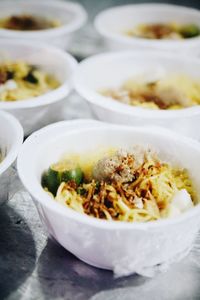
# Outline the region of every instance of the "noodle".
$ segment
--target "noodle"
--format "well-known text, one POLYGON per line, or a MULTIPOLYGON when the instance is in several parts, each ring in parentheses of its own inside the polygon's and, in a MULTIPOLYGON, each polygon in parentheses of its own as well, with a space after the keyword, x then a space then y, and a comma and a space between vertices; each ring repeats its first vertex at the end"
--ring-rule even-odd
POLYGON ((137 78, 131 79, 127 81, 120 87, 116 89, 106 89, 100 92, 101 94, 107 97, 110 97, 120 102, 133 106, 139 106, 144 108, 155 109, 180 109, 200 104, 200 82, 186 75, 170 74, 169 73, 168 77, 161 78, 156 81, 146 81, 141 78, 137 78))
POLYGON ((2 28, 12 30, 26 31, 37 30, 42 30, 54 28, 59 26, 62 24, 57 20, 53 20, 48 18, 37 16, 25 14, 23 15, 12 15, 12 16, 0 19, 0 28, 2 28))
POLYGON ((165 39, 178 40, 183 39, 192 38, 196 37, 200 35, 200 29, 197 25, 193 24, 185 24, 181 25, 174 22, 175 23, 170 23, 166 24, 162 23, 142 24, 138 25, 134 28, 124 33, 127 35, 131 37, 143 38, 148 39, 165 39))
POLYGON ((24 100, 30 98, 39 96, 50 91, 51 90, 55 89, 60 85, 56 78, 52 75, 48 74, 41 70, 37 67, 30 65, 22 61, 17 61, 15 62, 6 62, 0 65, 0 101, 11 101, 24 100))
MULTIPOLYGON (((133 222, 144 222, 156 220, 163 218, 170 217, 170 212, 173 207, 173 200, 179 191, 183 191, 188 195, 189 199, 188 207, 192 207, 195 200, 195 195, 193 186, 186 169, 174 168, 168 163, 161 162, 157 155, 151 152, 140 149, 141 153, 139 153, 138 149, 132 152, 116 151, 113 155, 102 158, 93 165, 93 172, 90 177, 78 184, 73 180, 61 181, 56 190, 55 197, 55 201, 67 206, 80 213, 84 213, 95 218, 120 221, 133 222)), ((43 185, 46 189, 48 184, 43 185)))

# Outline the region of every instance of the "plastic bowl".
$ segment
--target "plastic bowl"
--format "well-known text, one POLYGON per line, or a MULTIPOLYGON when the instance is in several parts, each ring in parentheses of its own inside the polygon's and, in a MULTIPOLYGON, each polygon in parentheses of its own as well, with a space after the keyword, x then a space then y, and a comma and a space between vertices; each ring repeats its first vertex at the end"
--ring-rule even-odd
POLYGON ((134 76, 146 73, 152 79, 156 77, 160 74, 171 72, 180 74, 184 73, 200 79, 200 61, 196 58, 188 58, 184 56, 161 52, 157 53, 150 51, 146 52, 141 51, 139 52, 119 52, 100 54, 87 59, 80 63, 75 73, 74 80, 75 88, 80 95, 90 103, 95 114, 99 119, 107 122, 131 125, 157 125, 172 129, 185 135, 196 138, 200 138, 199 128, 200 124, 200 105, 177 110, 156 110, 130 106, 119 102, 110 98, 103 96, 98 92, 105 88, 118 87, 128 79, 134 76))
POLYGON ((166 264, 179 259, 181 255, 190 249, 198 231, 200 223, 200 204, 176 218, 143 223, 131 223, 101 220, 79 213, 54 201, 43 189, 41 185, 41 175, 50 165, 60 159, 63 154, 70 153, 84 153, 102 147, 128 147, 137 144, 151 145, 158 150, 161 156, 169 161, 175 161, 184 167, 188 169, 199 194, 200 190, 199 181, 200 165, 196 162, 200 161, 200 144, 193 140, 161 128, 133 127, 113 125, 92 121, 74 121, 57 122, 36 132, 26 139, 19 154, 17 164, 19 177, 26 188, 32 196, 36 205, 41 219, 50 235, 65 248, 82 260, 96 267, 114 270, 117 274, 126 275, 135 272, 141 273, 145 269, 160 264, 166 264))
POLYGON ((38 66, 42 69, 55 75, 61 83, 61 84, 58 88, 40 96, 20 101, 0 102, 0 109, 8 111, 14 115, 21 123, 24 129, 25 135, 27 135, 43 126, 56 121, 64 119, 64 108, 67 104, 67 97, 72 89, 72 84, 71 80, 73 72, 77 64, 74 58, 70 55, 59 49, 45 45, 26 42, 16 41, 0 40, 0 61, 3 61, 7 59, 12 60, 21 60, 38 66))
POLYGON ((1 155, 3 156, 3 160, 0 163, 0 204, 4 203, 8 198, 8 197, 10 178, 11 167, 14 162, 16 158, 20 148, 23 142, 23 131, 22 127, 15 117, 5 112, 1 111, 0 112, 0 143, 1 155))
POLYGON ((21 31, 5 29, 0 29, 0 38, 17 39, 24 39, 30 41, 34 41, 34 43, 41 42, 45 42, 50 45, 54 45, 58 47, 63 49, 67 49, 69 45, 74 32, 83 26, 87 19, 87 14, 84 8, 80 4, 72 2, 62 1, 57 0, 55 1, 51 1, 28 0, 30 1, 22 0, 18 0, 17 5, 15 0, 5 0, 0 2, 0 18, 8 17, 14 15, 27 14, 44 17, 55 19, 61 22, 61 26, 54 28, 42 30, 28 31, 21 31))
POLYGON ((195 55, 200 54, 200 37, 193 38, 182 40, 156 40, 124 36, 124 32, 131 29, 140 24, 151 23, 174 22, 186 24, 196 24, 200 26, 200 11, 196 9, 174 5, 164 4, 129 4, 131 5, 120 6, 111 8, 99 13, 95 19, 95 26, 97 30, 104 38, 108 49, 111 50, 128 50, 132 49, 137 50, 146 49, 170 51, 172 52, 177 51, 179 52, 188 54, 188 52, 195 55))

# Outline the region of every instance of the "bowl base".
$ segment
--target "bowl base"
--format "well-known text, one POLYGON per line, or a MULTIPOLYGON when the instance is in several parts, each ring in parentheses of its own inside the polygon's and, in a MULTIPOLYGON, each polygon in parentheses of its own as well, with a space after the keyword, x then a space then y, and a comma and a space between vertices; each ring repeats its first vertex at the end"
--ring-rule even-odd
POLYGON ((104 265, 97 264, 89 260, 85 259, 80 256, 75 255, 76 257, 85 263, 93 267, 101 269, 108 270, 112 271, 112 268, 104 265))

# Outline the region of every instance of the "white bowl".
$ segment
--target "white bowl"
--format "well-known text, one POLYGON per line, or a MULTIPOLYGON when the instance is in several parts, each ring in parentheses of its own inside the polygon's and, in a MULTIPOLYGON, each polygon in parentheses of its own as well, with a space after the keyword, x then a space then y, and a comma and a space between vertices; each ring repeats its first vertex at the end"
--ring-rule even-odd
POLYGON ((145 223, 131 223, 101 220, 79 213, 54 201, 43 189, 41 185, 41 175, 51 164, 59 160, 63 154, 76 152, 81 154, 104 146, 127 147, 137 144, 153 145, 154 149, 157 149, 162 157, 170 161, 175 161, 188 169, 199 194, 200 190, 199 180, 200 168, 200 147, 199 143, 191 139, 180 136, 163 128, 132 127, 116 125, 112 125, 94 121, 74 121, 62 122, 50 125, 32 134, 24 143, 18 157, 17 167, 19 176, 26 189, 30 192, 35 202, 41 219, 50 234, 60 244, 79 258, 87 263, 101 268, 110 269, 121 275, 126 275, 133 272, 141 273, 146 268, 180 259, 181 255, 190 249, 198 231, 200 223, 200 204, 175 219, 168 219, 145 223))
POLYGON ((74 58, 70 55, 59 49, 42 44, 27 42, 4 40, 0 40, 0 62, 6 59, 15 60, 22 60, 40 67, 44 70, 53 74, 62 83, 59 87, 51 91, 40 96, 20 101, 0 102, 0 109, 8 111, 14 115, 21 123, 24 129, 25 135, 27 135, 39 128, 52 122, 55 122, 64 118, 64 108, 67 104, 67 97, 72 89, 72 84, 71 80, 73 72, 77 64, 74 58))
POLYGON ((190 23, 200 25, 200 11, 196 9, 174 5, 164 4, 131 4, 127 5, 110 8, 98 14, 94 23, 97 30, 105 39, 108 49, 115 50, 128 50, 132 49, 136 50, 140 49, 159 50, 171 51, 172 52, 181 50, 181 53, 186 53, 190 52, 195 55, 200 53, 200 37, 193 38, 182 40, 156 40, 132 37, 122 34, 140 24, 165 22, 190 23))
POLYGON ((107 88, 118 87, 128 79, 134 76, 146 73, 152 79, 158 76, 170 72, 188 74, 200 79, 200 60, 193 58, 162 52, 158 53, 147 51, 136 52, 119 52, 100 54, 87 59, 80 63, 75 73, 74 80, 75 88, 80 95, 90 103, 94 112, 99 119, 107 122, 131 125, 157 125, 166 127, 194 138, 200 138, 199 125, 200 127, 200 105, 177 110, 155 110, 132 106, 121 103, 111 98, 101 95, 98 91, 107 88))
POLYGON ((9 188, 10 178, 10 174, 11 168, 10 168, 14 162, 17 156, 19 149, 21 146, 23 142, 23 131, 22 127, 15 117, 5 112, 1 111, 0 112, 0 149, 2 153, 3 157, 3 159, 0 163, 0 204, 1 204, 7 200, 9 188))
POLYGON ((17 39, 24 39, 30 41, 34 41, 34 43, 41 42, 45 42, 50 45, 54 45, 58 47, 63 49, 67 49, 70 43, 72 35, 74 32, 83 26, 87 19, 87 14, 84 8, 80 4, 71 2, 63 1, 56 0, 56 1, 49 0, 45 1, 33 0, 25 1, 27 0, 18 0, 16 5, 16 0, 5 0, 0 2, 0 18, 8 17, 12 15, 28 14, 33 15, 55 19, 61 21, 62 25, 58 27, 44 30, 30 31, 21 31, 5 29, 0 29, 0 38, 17 39))

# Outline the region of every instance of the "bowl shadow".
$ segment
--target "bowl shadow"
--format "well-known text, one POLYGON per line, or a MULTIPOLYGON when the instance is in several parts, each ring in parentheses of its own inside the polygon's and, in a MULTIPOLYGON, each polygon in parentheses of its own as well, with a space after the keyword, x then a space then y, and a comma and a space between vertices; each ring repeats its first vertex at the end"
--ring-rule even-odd
POLYGON ((93 267, 81 261, 54 241, 55 240, 49 239, 46 246, 40 256, 38 263, 38 277, 43 295, 44 299, 66 299, 81 300, 88 299, 98 292, 126 286, 136 286, 144 284, 148 279, 135 274, 130 276, 116 279, 111 271, 104 270, 93 267))
POLYGON ((12 293, 17 290, 19 286, 23 283, 32 272, 35 266, 36 256, 36 252, 35 245, 30 229, 24 220, 21 215, 17 214, 13 209, 6 205, 2 205, 0 208, 0 274, 0 299, 5 299, 12 293))

